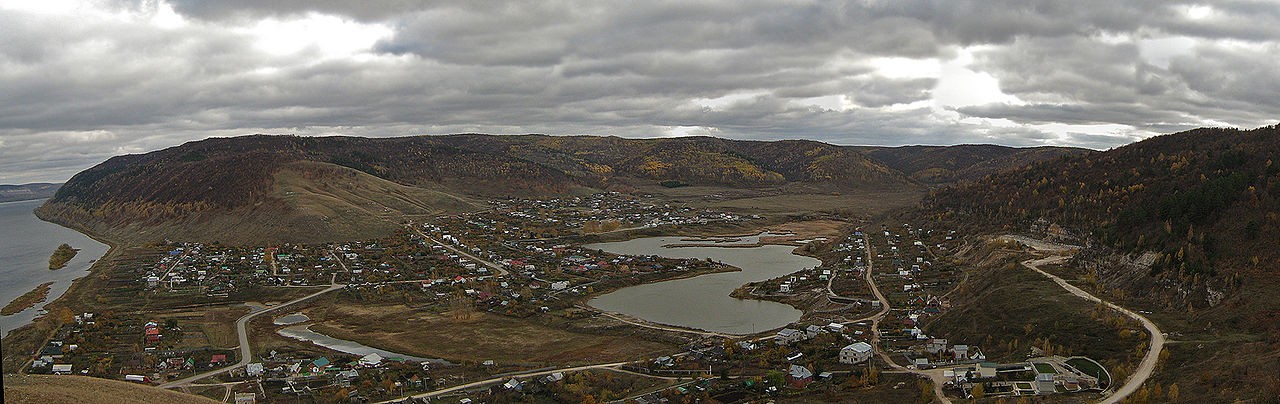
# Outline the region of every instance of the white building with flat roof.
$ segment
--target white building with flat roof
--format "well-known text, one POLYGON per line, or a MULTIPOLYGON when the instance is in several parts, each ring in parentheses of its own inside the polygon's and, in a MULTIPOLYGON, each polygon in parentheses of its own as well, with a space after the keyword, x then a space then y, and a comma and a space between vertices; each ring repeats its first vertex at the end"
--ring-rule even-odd
POLYGON ((839 354, 839 362, 845 364, 856 364, 869 360, 873 351, 873 347, 868 343, 860 341, 846 346, 842 348, 839 354))

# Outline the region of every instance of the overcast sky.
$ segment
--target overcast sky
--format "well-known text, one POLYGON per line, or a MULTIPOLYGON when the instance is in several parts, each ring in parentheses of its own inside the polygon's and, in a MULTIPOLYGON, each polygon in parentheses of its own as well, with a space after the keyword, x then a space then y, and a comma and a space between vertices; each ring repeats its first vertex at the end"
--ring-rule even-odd
POLYGON ((0 0, 0 183, 58 182, 113 155, 145 152, 209 137, 262 133, 324 135, 394 136, 467 132, 619 135, 630 137, 705 135, 743 139, 803 138, 848 145, 992 143, 1016 146, 1059 145, 1107 149, 1157 134, 1204 126, 1254 127, 1274 124, 1280 115, 1280 4, 1274 1, 1217 1, 1213 2, 1081 0, 1010 1, 598 1, 229 0, 108 1, 0 0))

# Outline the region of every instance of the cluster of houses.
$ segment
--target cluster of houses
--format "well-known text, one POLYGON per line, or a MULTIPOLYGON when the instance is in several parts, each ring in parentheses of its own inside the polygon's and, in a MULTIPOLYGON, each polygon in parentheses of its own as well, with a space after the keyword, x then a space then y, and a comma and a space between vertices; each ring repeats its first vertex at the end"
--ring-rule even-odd
POLYGON ((826 328, 816 325, 808 325, 802 330, 791 328, 784 328, 778 331, 774 337, 774 342, 778 345, 789 345, 801 341, 814 338, 825 331, 840 333, 844 332, 845 326, 839 323, 831 323, 826 328))
MULTIPOLYGON (((824 327, 816 325, 809 325, 802 330, 793 328, 784 328, 776 333, 773 337, 775 344, 785 346, 817 337, 820 333, 827 332, 843 335, 847 327, 840 323, 831 323, 824 327)), ((839 352, 839 362, 843 364, 856 364, 865 362, 871 358, 874 350, 870 344, 864 341, 857 341, 844 346, 839 352)))
POLYGON ((524 381, 516 378, 512 378, 498 386, 498 389, 517 392, 535 392, 549 385, 562 381, 565 376, 563 372, 554 372, 548 375, 524 381))
POLYGON ((494 208, 491 212, 472 215, 467 218, 467 224, 485 233, 499 233, 519 239, 532 239, 546 237, 548 232, 561 235, 578 233, 587 228, 589 223, 610 222, 621 228, 643 228, 669 225, 702 224, 713 222, 745 220, 758 217, 745 217, 732 213, 703 209, 696 209, 634 197, 615 192, 609 192, 580 197, 545 199, 519 199, 515 198, 491 202, 494 208))
POLYGON ((982 385, 985 397, 1016 396, 1033 396, 1063 393, 1071 393, 1101 389, 1099 378, 1073 366, 1072 363, 1093 365, 1097 369, 1102 369, 1100 365, 1090 359, 1082 357, 1066 358, 1054 356, 1033 358, 1025 362, 1006 364, 1000 364, 989 362, 979 362, 972 365, 957 367, 945 370, 943 374, 949 386, 958 389, 969 397, 976 386, 982 385))
POLYGON ((63 363, 64 356, 76 350, 78 346, 74 344, 66 344, 62 341, 56 340, 51 340, 44 345, 32 362, 31 369, 32 373, 41 373, 46 372, 54 374, 71 374, 73 370, 73 365, 69 363, 63 363))
POLYGON ((920 354, 912 359, 914 367, 925 369, 946 365, 962 363, 978 363, 986 360, 986 356, 978 346, 963 344, 948 345, 948 339, 936 338, 930 338, 924 345, 922 351, 916 351, 920 354))
MULTIPOLYGON (((71 374, 75 371, 72 363, 68 360, 68 356, 81 350, 79 345, 65 342, 80 331, 80 327, 96 325, 95 313, 83 313, 74 316, 74 323, 66 324, 59 328, 54 334, 35 354, 29 370, 34 373, 71 374)), ((80 374, 88 374, 87 370, 82 367, 80 374)))

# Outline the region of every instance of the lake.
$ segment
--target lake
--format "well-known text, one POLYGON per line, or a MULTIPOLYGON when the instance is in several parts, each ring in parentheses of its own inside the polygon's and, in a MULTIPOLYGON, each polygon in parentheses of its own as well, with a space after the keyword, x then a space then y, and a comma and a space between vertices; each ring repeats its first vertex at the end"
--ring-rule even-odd
POLYGON ((670 258, 707 258, 737 267, 743 271, 718 273, 628 287, 590 299, 588 305, 607 311, 625 314, 656 323, 733 334, 749 334, 779 328, 799 319, 803 313, 789 305, 768 301, 739 299, 728 296, 732 291, 747 283, 770 279, 820 265, 820 260, 793 254, 794 246, 770 245, 755 247, 724 247, 708 246, 664 247, 665 245, 690 243, 687 237, 650 237, 618 242, 591 244, 583 247, 626 255, 654 255, 670 258))
POLYGON ((42 306, 61 296, 69 287, 74 279, 87 275, 92 261, 101 258, 110 247, 74 230, 41 220, 34 215, 33 210, 42 204, 45 200, 32 200, 0 203, 0 267, 0 307, 45 282, 53 282, 48 298, 42 303, 10 316, 0 316, 0 329, 5 336, 12 329, 31 323, 42 306), (48 270, 48 258, 61 243, 66 243, 80 251, 64 268, 57 270, 48 270))

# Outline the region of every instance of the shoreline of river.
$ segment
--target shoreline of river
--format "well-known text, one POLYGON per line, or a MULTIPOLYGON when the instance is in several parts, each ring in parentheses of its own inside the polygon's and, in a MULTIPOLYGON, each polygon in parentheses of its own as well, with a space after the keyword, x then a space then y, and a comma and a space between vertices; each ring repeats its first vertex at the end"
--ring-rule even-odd
MULTIPOLYGON (((31 241, 32 245, 10 245, 3 258, 13 265, 15 261, 23 261, 20 267, 14 265, 3 275, 26 281, 12 284, 11 287, 27 290, 35 283, 53 282, 45 299, 32 306, 11 315, 0 317, 0 329, 7 344, 13 332, 34 326, 42 317, 39 310, 65 306, 67 297, 72 295, 80 281, 88 276, 117 249, 114 243, 90 232, 43 219, 35 214, 35 210, 45 199, 2 202, 0 207, 9 210, 6 214, 6 224, 14 226, 26 226, 25 233, 39 239, 31 241), (66 267, 53 272, 47 268, 49 257, 47 247, 50 242, 57 244, 67 242, 68 238, 81 251, 68 261, 66 267), (56 234, 65 231, 75 234, 56 234), (46 229, 40 226, 53 226, 46 229)), ((16 294, 9 291, 5 296, 16 294)))

